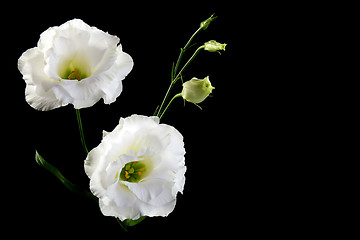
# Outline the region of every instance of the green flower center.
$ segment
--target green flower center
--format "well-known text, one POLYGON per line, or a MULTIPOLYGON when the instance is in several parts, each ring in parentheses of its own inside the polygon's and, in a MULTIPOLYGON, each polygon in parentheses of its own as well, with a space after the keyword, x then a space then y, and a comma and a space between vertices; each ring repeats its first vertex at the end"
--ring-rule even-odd
POLYGON ((148 171, 147 165, 143 162, 145 161, 133 161, 135 162, 130 162, 125 165, 122 169, 120 173, 120 179, 123 181, 134 182, 138 182, 146 176, 147 176, 147 169, 148 171))

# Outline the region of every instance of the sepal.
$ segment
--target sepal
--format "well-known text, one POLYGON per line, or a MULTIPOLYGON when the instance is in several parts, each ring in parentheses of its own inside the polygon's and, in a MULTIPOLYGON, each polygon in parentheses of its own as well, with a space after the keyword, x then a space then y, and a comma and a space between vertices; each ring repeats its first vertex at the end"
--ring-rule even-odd
POLYGON ((138 224, 144 220, 147 216, 143 216, 138 219, 136 220, 127 219, 123 221, 127 226, 134 226, 138 224))

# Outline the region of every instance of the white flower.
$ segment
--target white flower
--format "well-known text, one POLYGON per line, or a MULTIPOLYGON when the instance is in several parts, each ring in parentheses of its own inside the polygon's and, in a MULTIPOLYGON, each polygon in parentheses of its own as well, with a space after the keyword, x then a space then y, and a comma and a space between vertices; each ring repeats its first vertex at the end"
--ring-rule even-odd
POLYGON ((122 47, 119 43, 119 38, 111 35, 100 30, 95 27, 91 27, 78 18, 65 23, 58 27, 52 27, 42 33, 37 46, 28 50, 22 54, 18 61, 18 67, 27 85, 25 90, 26 100, 33 108, 45 111, 64 106, 70 103, 77 109, 88 107, 92 106, 102 98, 107 105, 115 101, 122 91, 122 81, 132 69, 133 65, 133 61, 131 57, 122 51, 122 47))
POLYGON ((159 118, 135 115, 125 118, 121 118, 118 126, 110 133, 105 132, 101 143, 89 153, 85 162, 85 171, 90 179, 90 188, 93 194, 99 198, 100 208, 104 215, 117 217, 122 220, 127 219, 137 219, 142 216, 167 216, 175 208, 177 191, 182 193, 184 187, 186 166, 184 157, 185 153, 184 145, 182 136, 174 127, 164 124, 159 124, 159 118))

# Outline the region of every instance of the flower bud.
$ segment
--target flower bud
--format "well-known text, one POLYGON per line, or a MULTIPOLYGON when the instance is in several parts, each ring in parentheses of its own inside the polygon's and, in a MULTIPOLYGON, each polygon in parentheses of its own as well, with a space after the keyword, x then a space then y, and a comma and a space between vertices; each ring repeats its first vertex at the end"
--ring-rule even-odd
POLYGON ((227 44, 223 44, 219 43, 214 40, 210 40, 212 41, 209 41, 204 44, 204 48, 206 51, 213 52, 217 52, 221 50, 225 51, 225 48, 227 44))
POLYGON ((218 17, 212 17, 215 15, 213 14, 212 13, 211 17, 202 22, 201 21, 200 27, 204 30, 206 30, 211 22, 218 17))
POLYGON ((209 77, 205 77, 207 78, 201 79, 193 78, 183 84, 183 89, 181 93, 182 97, 186 100, 190 102, 195 104, 200 103, 206 99, 212 91, 214 89, 215 89, 211 84, 209 80, 209 77))

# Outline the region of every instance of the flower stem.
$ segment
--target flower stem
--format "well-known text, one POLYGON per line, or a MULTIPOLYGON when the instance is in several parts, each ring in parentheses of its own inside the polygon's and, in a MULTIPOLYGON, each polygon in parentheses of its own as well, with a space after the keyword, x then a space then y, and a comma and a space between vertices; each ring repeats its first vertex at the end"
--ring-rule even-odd
POLYGON ((172 81, 168 89, 162 102, 159 108, 158 109, 156 116, 158 116, 159 118, 162 109, 168 97, 169 93, 170 93, 172 88, 174 84, 174 81, 172 81))
POLYGON ((180 78, 182 73, 188 66, 202 49, 204 49, 204 46, 200 46, 194 53, 192 56, 185 64, 179 72, 177 75, 176 72, 174 72, 174 76, 176 74, 176 76, 172 81, 161 104, 159 109, 158 110, 156 115, 161 119, 161 117, 162 117, 169 106, 171 102, 168 104, 165 110, 164 110, 162 114, 161 111, 165 105, 164 105, 174 85, 180 78))
POLYGON ((161 111, 165 105, 165 104, 170 93, 174 85, 180 77, 182 72, 183 72, 190 62, 192 61, 199 51, 199 50, 204 48, 203 46, 199 47, 193 55, 180 71, 181 72, 177 73, 178 68, 182 59, 183 55, 188 48, 194 38, 203 28, 204 27, 199 27, 190 38, 184 47, 185 48, 181 48, 180 54, 174 68, 174 64, 173 63, 171 74, 171 82, 169 87, 161 104, 155 111, 154 114, 155 115, 161 118, 166 110, 162 113, 161 112, 161 111))
POLYGON ((181 51, 179 56, 174 70, 172 76, 172 82, 174 78, 174 77, 179 66, 181 60, 184 53, 187 49, 190 44, 195 36, 199 33, 202 28, 201 26, 190 38, 184 48, 181 48, 181 51))
POLYGON ((182 96, 180 92, 179 94, 177 94, 172 98, 168 104, 159 118, 161 121, 161 119, 171 104, 175 98, 181 97, 182 96))
POLYGON ((175 84, 178 79, 180 78, 181 74, 186 68, 193 60, 200 51, 200 50, 204 49, 204 45, 202 46, 201 46, 196 50, 192 56, 186 63, 176 76, 173 80, 174 84, 175 84))
POLYGON ((76 109, 77 122, 79 127, 80 136, 83 148, 86 154, 88 154, 88 150, 86 145, 85 140, 82 124, 80 113, 80 110, 78 109, 76 109))
POLYGON ((126 232, 128 232, 127 227, 120 219, 116 218, 117 221, 122 229, 126 232))

